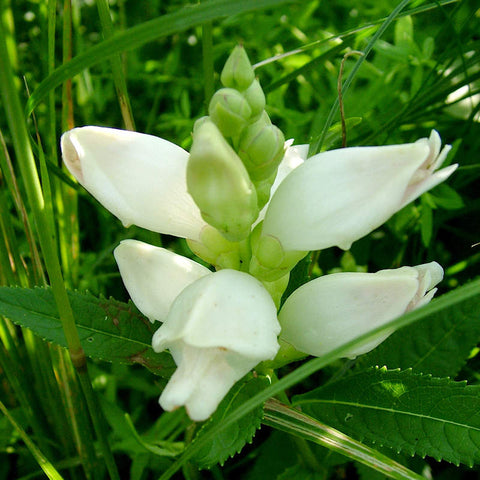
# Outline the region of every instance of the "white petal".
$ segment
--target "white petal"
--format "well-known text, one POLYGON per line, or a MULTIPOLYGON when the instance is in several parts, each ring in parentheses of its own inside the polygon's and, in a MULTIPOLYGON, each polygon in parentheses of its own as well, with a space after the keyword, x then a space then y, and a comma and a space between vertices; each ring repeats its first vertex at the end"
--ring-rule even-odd
MULTIPOLYGON (((294 292, 286 301, 279 315, 279 320, 282 326, 281 338, 292 345, 298 350, 313 355, 320 356, 403 314, 416 294, 419 283, 417 269, 404 266, 402 269, 378 272, 377 274, 349 273, 342 273, 323 276, 304 285, 294 292)), ((355 356, 366 352, 373 348, 386 338, 392 330, 371 341, 347 352, 345 356, 355 356)))
POLYGON ((115 249, 114 254, 125 286, 137 308, 152 321, 157 320, 162 321, 166 318, 171 305, 184 288, 202 277, 211 273, 208 269, 193 261, 162 248, 157 247, 135 240, 125 240, 115 249))
MULTIPOLYGON (((278 168, 276 177, 270 192, 270 198, 271 198, 282 182, 291 172, 306 160, 308 153, 309 145, 304 144, 292 146, 293 140, 289 140, 285 142, 286 149, 285 154, 278 168)), ((259 214, 258 218, 254 223, 252 227, 253 228, 264 219, 269 203, 268 201, 259 214)))
POLYGON ((432 262, 413 267, 418 273, 418 278, 419 284, 416 295, 412 299, 407 308, 407 311, 409 311, 429 303, 429 302, 435 293, 437 289, 433 289, 433 287, 442 281, 444 273, 443 268, 436 262, 432 262))
POLYGON ((202 219, 198 208, 187 191, 186 182, 186 167, 189 155, 186 151, 172 143, 158 137, 127 131, 89 126, 74 129, 64 134, 61 141, 63 159, 69 170, 86 189, 106 208, 121 220, 125 227, 134 224, 156 232, 194 239, 198 239, 199 232, 205 223, 202 219))
POLYGON ((273 358, 279 347, 277 338, 280 328, 277 320, 275 304, 263 285, 253 277, 243 272, 225 269, 201 278, 181 292, 173 304, 165 323, 155 332, 152 342, 155 351, 161 351, 180 340, 191 346, 206 348, 224 348, 259 361, 273 358))
POLYGON ((399 209, 403 197, 412 177, 428 156, 430 152, 428 142, 380 147, 355 147, 324 152, 309 159, 287 176, 273 196, 266 214, 262 234, 278 237, 285 250, 318 250, 336 245, 347 250, 353 242, 377 228, 399 209))
POLYGON ((164 410, 170 411, 174 410, 184 404, 190 417, 193 421, 202 421, 207 419, 216 409, 218 405, 233 385, 256 365, 256 360, 246 359, 235 353, 216 348, 204 349, 183 345, 170 347, 171 352, 179 366, 165 388, 160 398, 160 404, 164 410), (180 362, 178 360, 178 349, 182 350, 180 362))
POLYGON ((433 174, 426 177, 424 181, 413 184, 409 186, 405 192, 404 197, 401 203, 401 208, 402 208, 412 201, 414 200, 424 193, 433 188, 447 179, 457 168, 459 164, 454 164, 438 171, 433 174))

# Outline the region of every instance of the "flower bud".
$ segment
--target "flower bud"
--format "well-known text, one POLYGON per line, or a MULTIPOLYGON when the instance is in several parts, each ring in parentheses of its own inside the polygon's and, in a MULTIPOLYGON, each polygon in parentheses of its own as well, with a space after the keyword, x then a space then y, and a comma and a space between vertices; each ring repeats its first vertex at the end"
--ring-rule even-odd
POLYGON ((242 92, 252 111, 252 117, 256 117, 260 115, 264 110, 266 103, 265 95, 260 85, 259 81, 256 78, 252 83, 248 89, 242 92))
POLYGON ((255 189, 241 160, 224 138, 213 122, 206 117, 196 123, 193 135, 193 142, 187 168, 187 183, 188 191, 200 209, 203 219, 208 223, 218 229, 227 240, 234 241, 241 241, 250 234, 251 226, 258 215, 257 197, 255 189))
POLYGON ((245 50, 242 46, 236 46, 227 60, 221 74, 221 82, 225 87, 234 88, 241 91, 246 90, 251 84, 255 78, 254 72, 245 50))
POLYGON ((213 96, 209 105, 209 114, 211 118, 225 137, 230 137, 237 136, 243 129, 247 125, 252 113, 252 110, 247 101, 238 91, 230 88, 224 88, 217 91, 213 96))
POLYGON ((240 137, 238 149, 239 155, 247 169, 253 182, 265 179, 275 174, 279 164, 283 157, 285 140, 282 131, 275 126, 266 124, 263 116, 260 120, 249 126, 243 131, 240 137))
POLYGON ((193 253, 214 266, 217 270, 227 268, 240 270, 240 260, 239 243, 229 241, 216 229, 210 225, 206 225, 201 232, 199 241, 187 240, 189 246, 193 253))

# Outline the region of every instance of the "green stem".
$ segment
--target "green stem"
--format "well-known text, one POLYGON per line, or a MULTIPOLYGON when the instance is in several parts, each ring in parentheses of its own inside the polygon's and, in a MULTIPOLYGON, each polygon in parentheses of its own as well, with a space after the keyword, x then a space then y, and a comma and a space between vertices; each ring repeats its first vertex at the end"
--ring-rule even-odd
MULTIPOLYGON (((63 15, 63 27, 62 44, 63 48, 62 53, 63 65, 72 59, 72 9, 71 0, 64 0, 63 15)), ((62 103, 63 107, 62 112, 62 124, 66 129, 70 129, 74 127, 73 109, 72 90, 72 79, 68 78, 63 84, 62 99, 62 103)))
MULTIPOLYGON (((55 40, 56 18, 56 6, 57 0, 48 0, 47 9, 47 65, 48 75, 51 75, 55 68, 55 40)), ((56 149, 56 142, 52 140, 56 138, 55 90, 53 88, 48 95, 48 108, 47 113, 49 129, 51 138, 49 155, 52 162, 56 163, 57 150, 56 149)))
MULTIPOLYGON (((16 155, 34 219, 47 271, 64 332, 71 360, 77 372, 82 385, 91 417, 98 436, 111 478, 118 479, 119 475, 103 428, 99 428, 99 411, 94 399, 92 386, 88 376, 86 358, 80 340, 65 286, 51 230, 48 214, 35 163, 25 120, 15 85, 14 78, 8 53, 3 26, 0 22, 0 88, 7 120, 9 126, 16 155)), ((4 3, 0 1, 0 8, 4 3)))
POLYGON ((32 209, 39 238, 51 284, 62 322, 70 354, 74 363, 82 366, 85 362, 85 356, 82 348, 65 288, 55 247, 51 239, 50 225, 46 213, 46 208, 29 139, 29 136, 14 81, 14 77, 8 55, 3 27, 0 23, 0 86, 5 110, 12 137, 14 147, 30 205, 32 209))
POLYGON ((210 100, 214 93, 214 72, 213 51, 212 22, 207 22, 202 25, 202 47, 203 61, 204 83, 205 107, 205 111, 208 112, 208 107, 210 100))
POLYGON ((85 364, 84 372, 79 372, 79 378, 86 401, 92 422, 99 441, 101 450, 103 453, 106 466, 112 480, 120 480, 120 476, 111 451, 105 426, 103 413, 100 407, 87 372, 85 364))
MULTIPOLYGON (((112 57, 111 62, 113 77, 119 103, 125 126, 127 130, 135 131, 135 126, 125 78, 120 55, 118 54, 112 57)), ((103 35, 105 39, 110 38, 114 33, 113 25, 107 0, 96 0, 96 3, 102 27, 103 35)))

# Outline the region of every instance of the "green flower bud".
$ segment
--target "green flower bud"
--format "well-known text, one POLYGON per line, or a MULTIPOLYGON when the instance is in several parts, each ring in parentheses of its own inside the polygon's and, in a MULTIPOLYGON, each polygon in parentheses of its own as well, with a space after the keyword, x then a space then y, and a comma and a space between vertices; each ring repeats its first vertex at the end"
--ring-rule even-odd
POLYGON ((251 108, 252 112, 252 117, 256 117, 260 115, 264 110, 266 103, 265 95, 260 85, 259 81, 256 78, 252 83, 248 89, 243 92, 243 95, 251 108))
POLYGON ((227 60, 221 74, 221 81, 224 86, 242 91, 247 89, 255 79, 254 72, 245 50, 242 46, 236 46, 227 60))
POLYGON ((209 105, 209 114, 211 118, 225 137, 230 137, 237 136, 244 128, 248 123, 252 113, 252 110, 247 101, 238 91, 230 88, 224 88, 217 91, 213 96, 209 105))
POLYGON ((285 141, 282 131, 275 126, 266 124, 263 116, 260 120, 249 126, 243 131, 239 139, 238 150, 239 155, 247 169, 251 178, 254 182, 265 179, 275 174, 284 154, 284 145, 285 141))
POLYGON ((219 230, 226 239, 232 241, 239 241, 245 239, 250 233, 251 226, 258 215, 257 197, 255 189, 241 160, 223 137, 219 130, 211 120, 203 118, 195 126, 193 136, 193 142, 187 167, 187 185, 188 191, 198 206, 205 221, 219 230))
POLYGON ((240 270, 240 248, 239 243, 228 241, 218 230, 208 224, 202 229, 199 242, 191 239, 187 239, 187 243, 192 251, 194 253, 201 258, 212 265, 217 269, 228 268, 240 270))
POLYGON ((251 235, 252 258, 250 263, 249 272, 254 276, 262 281, 272 282, 279 279, 291 271, 294 266, 308 253, 304 251, 285 251, 282 246, 279 240, 273 236, 261 234, 262 227, 260 222, 255 228, 251 235))

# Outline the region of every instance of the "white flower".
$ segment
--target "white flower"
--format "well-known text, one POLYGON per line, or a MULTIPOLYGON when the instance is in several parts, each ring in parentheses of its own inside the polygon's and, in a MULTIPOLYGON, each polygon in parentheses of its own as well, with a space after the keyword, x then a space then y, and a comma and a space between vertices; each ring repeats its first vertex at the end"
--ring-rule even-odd
MULTIPOLYGON (((437 289, 433 287, 443 279, 443 269, 438 263, 432 262, 427 264, 390 270, 383 270, 376 273, 339 273, 323 276, 309 282, 298 289, 288 298, 279 314, 279 319, 282 329, 280 338, 302 352, 316 356, 321 356, 411 310, 426 304, 431 300, 437 289)), ((367 352, 375 347, 391 334, 392 330, 345 353, 345 357, 354 357, 367 352)))
POLYGON ((184 404, 192 420, 201 421, 209 417, 234 383, 241 378, 260 362, 274 357, 279 347, 277 340, 280 329, 273 300, 260 282, 248 274, 233 270, 224 270, 214 273, 199 264, 175 253, 134 240, 124 240, 116 249, 114 253, 125 285, 138 309, 152 320, 166 321, 155 333, 152 342, 154 350, 158 352, 169 349, 178 367, 161 396, 160 403, 165 410, 172 410, 184 404))
POLYGON ((164 323, 154 334, 152 344, 155 351, 160 352, 168 348, 178 367, 160 397, 160 404, 165 410, 170 411, 184 405, 190 417, 196 421, 205 420, 213 413, 232 385, 263 360, 273 359, 279 348, 277 339, 280 329, 273 300, 260 282, 248 274, 233 270, 222 270, 203 277, 184 289, 174 302, 164 323))
MULTIPOLYGON (((128 131, 102 127, 88 126, 73 129, 63 134, 61 141, 62 154, 65 165, 82 186, 92 194, 103 206, 120 219, 125 226, 136 225, 157 232, 199 241, 202 229, 207 225, 201 216, 200 211, 187 190, 186 175, 189 153, 180 147, 159 137, 128 131)), ((292 147, 290 140, 286 144, 287 150, 279 169, 272 191, 276 189, 281 180, 306 157, 306 146, 292 147)))
POLYGON ((451 148, 447 144, 440 153, 441 141, 437 132, 433 130, 429 139, 423 138, 411 144, 376 147, 352 147, 324 152, 312 157, 289 174, 275 192, 266 211, 262 234, 277 237, 284 250, 317 250, 335 246, 348 250, 352 243, 377 228, 403 207, 450 176, 458 165, 452 165, 436 172, 451 148))
POLYGON ((71 173, 100 203, 121 220, 125 226, 136 225, 157 232, 198 240, 201 230, 206 224, 201 217, 199 209, 187 191, 186 180, 186 166, 190 155, 184 149, 170 142, 154 136, 127 131, 100 127, 88 126, 70 130, 63 135, 61 141, 63 160, 71 173))
POLYGON ((203 276, 210 274, 210 270, 194 261, 165 249, 157 247, 135 240, 123 240, 113 253, 118 265, 123 282, 132 300, 140 311, 153 322, 157 320, 162 321, 166 318, 171 305, 184 288, 203 276))

